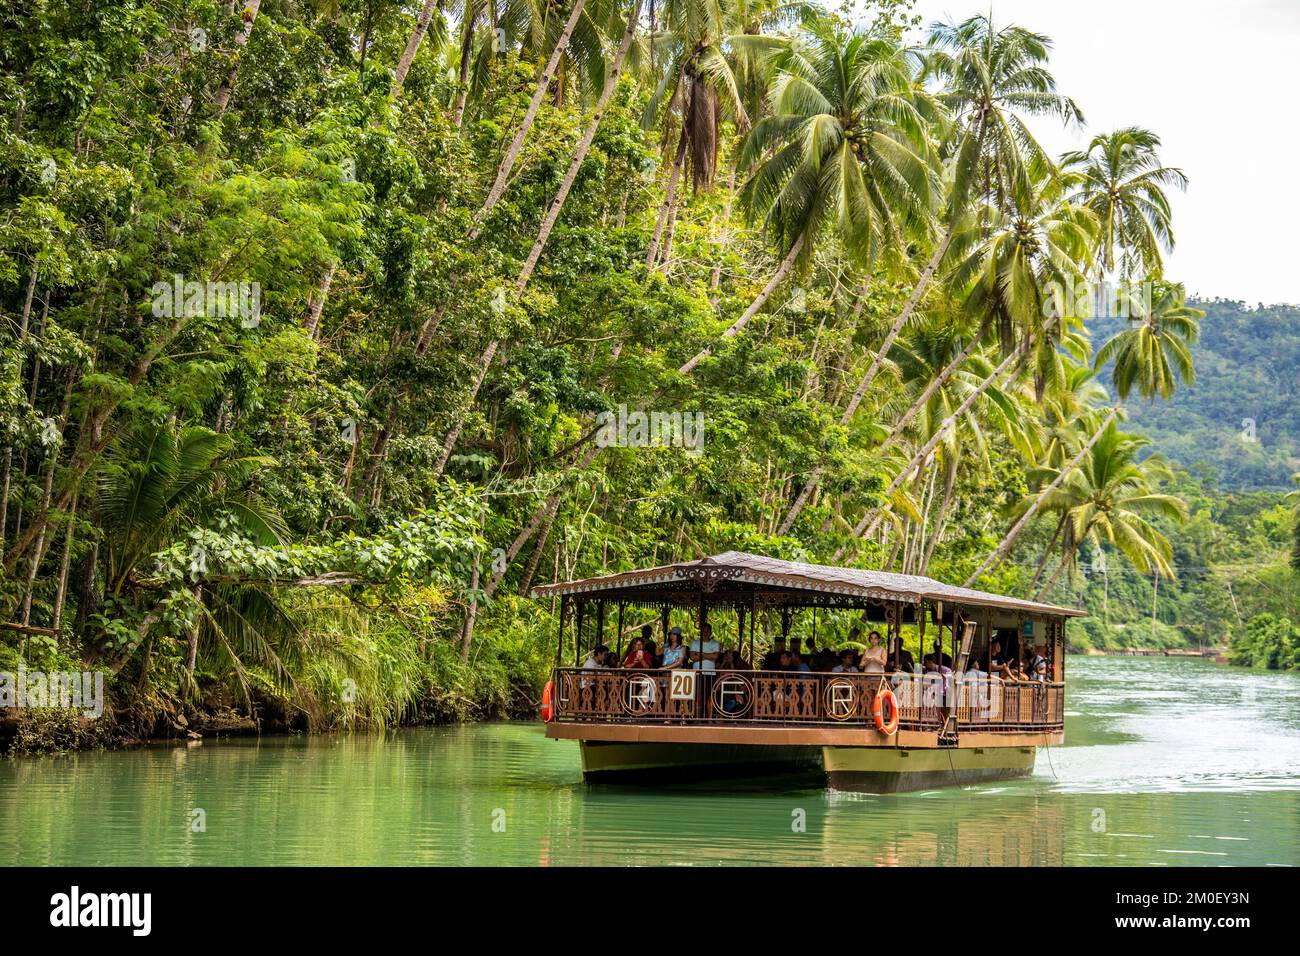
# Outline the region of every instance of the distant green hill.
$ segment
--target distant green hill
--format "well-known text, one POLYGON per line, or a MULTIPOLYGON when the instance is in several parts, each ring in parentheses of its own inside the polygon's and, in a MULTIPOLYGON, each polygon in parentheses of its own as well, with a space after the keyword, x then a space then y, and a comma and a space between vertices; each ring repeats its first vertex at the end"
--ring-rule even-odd
MULTIPOLYGON (((1206 311, 1200 342, 1194 348, 1198 377, 1194 385, 1181 387, 1171 401, 1129 399, 1130 427, 1150 437, 1158 451, 1196 471, 1215 476, 1222 489, 1262 489, 1291 487, 1291 476, 1300 470, 1300 305, 1249 306, 1241 302, 1217 299, 1192 303, 1206 311)), ((1124 324, 1122 319, 1090 320, 1089 325, 1096 348, 1124 324)))

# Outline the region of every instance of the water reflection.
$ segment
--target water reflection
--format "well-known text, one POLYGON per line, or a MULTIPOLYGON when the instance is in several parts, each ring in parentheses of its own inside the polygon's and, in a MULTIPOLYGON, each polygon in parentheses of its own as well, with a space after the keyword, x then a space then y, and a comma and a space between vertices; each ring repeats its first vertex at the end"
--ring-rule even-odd
POLYGON ((544 739, 536 725, 491 725, 401 731, 383 736, 248 740, 0 762, 0 860, 31 864, 400 864, 649 865, 653 864, 1076 865, 1296 864, 1300 858, 1300 680, 1293 676, 1235 671, 1195 661, 1149 659, 1072 660, 1066 746, 1040 752, 1035 776, 1007 783, 881 796, 832 794, 803 778, 651 789, 588 787, 581 781, 575 744, 544 739), (191 810, 203 809, 207 831, 193 831, 191 810))

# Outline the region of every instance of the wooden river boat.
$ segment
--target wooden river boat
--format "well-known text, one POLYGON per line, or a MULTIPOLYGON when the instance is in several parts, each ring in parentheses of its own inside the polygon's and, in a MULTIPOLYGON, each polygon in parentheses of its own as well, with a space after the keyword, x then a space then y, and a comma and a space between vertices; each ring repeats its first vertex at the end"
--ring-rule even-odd
POLYGON ((536 587, 533 597, 559 599, 557 662, 542 705, 547 737, 579 742, 584 776, 589 782, 820 771, 831 789, 883 793, 1007 779, 1032 773, 1037 747, 1063 743, 1064 736, 1064 630, 1066 620, 1084 612, 948 585, 926 577, 808 564, 731 551, 703 559, 536 587), (814 672, 760 669, 755 662, 756 629, 760 655, 795 626, 814 640, 819 622, 827 634, 829 616, 846 615, 866 633, 878 623, 892 652, 883 673, 814 672), (651 620, 661 650, 671 624, 684 624, 689 646, 708 624, 720 645, 738 650, 747 666, 709 669, 702 644, 691 662, 674 669, 581 666, 592 648, 606 644, 621 659, 628 632, 639 632, 651 620), (1004 679, 968 665, 987 660, 994 640, 1008 661, 1036 661, 1033 680, 1004 679), (909 669, 897 638, 905 627, 935 654, 932 672, 909 669))

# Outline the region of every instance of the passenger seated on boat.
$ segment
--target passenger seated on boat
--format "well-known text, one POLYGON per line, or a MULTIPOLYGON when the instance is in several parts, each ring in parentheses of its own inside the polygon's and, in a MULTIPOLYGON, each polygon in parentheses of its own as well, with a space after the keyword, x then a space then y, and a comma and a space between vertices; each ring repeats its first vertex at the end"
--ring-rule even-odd
POLYGON ((1019 682, 1018 673, 1014 667, 1014 661, 1008 659, 1003 656, 1000 641, 995 639, 991 642, 988 664, 988 673, 1001 679, 1013 682, 1019 682))
POLYGON ((727 649, 723 651, 718 663, 718 669, 723 670, 750 670, 748 662, 743 657, 739 649, 727 649))
POLYGON ((787 669, 798 672, 811 672, 811 666, 803 660, 801 655, 796 647, 790 651, 790 663, 787 669))
POLYGON ((642 636, 634 639, 622 662, 623 668, 630 668, 649 669, 653 667, 653 655, 647 650, 646 645, 651 629, 648 625, 643 628, 642 636))
POLYGON ((952 668, 936 658, 935 654, 931 653, 924 656, 922 662, 922 667, 923 673, 930 674, 936 674, 946 676, 952 674, 952 668))
POLYGON ((607 667, 608 663, 607 659, 610 652, 604 644, 600 644, 591 649, 587 658, 582 665, 582 669, 595 669, 607 667))
POLYGON ((661 666, 667 669, 676 669, 682 666, 685 659, 686 649, 682 641, 682 632, 680 627, 674 626, 669 631, 662 659, 661 666))
POLYGON ((854 649, 846 648, 840 652, 839 663, 832 668, 832 672, 837 673, 858 673, 858 668, 854 665, 855 655, 854 649))
POLYGON ((1031 680, 1041 682, 1047 682, 1049 678, 1049 668, 1047 658, 1040 653, 1040 648, 1035 646, 1027 668, 1027 677, 1031 680))
POLYGON ((839 658, 833 651, 828 648, 821 648, 817 653, 811 665, 814 672, 832 672, 837 664, 839 658))
POLYGON ((933 645, 933 653, 937 661, 942 665, 951 669, 953 665, 952 657, 942 650, 942 645, 940 640, 936 639, 933 645))
POLYGON ((887 657, 887 665, 892 673, 904 672, 911 673, 915 670, 915 661, 910 652, 903 647, 901 637, 896 636, 891 639, 887 657))
MULTIPOLYGON (((658 653, 657 645, 655 641, 651 639, 647 639, 645 643, 645 648, 650 657, 652 668, 658 668, 661 664, 661 659, 658 653)), ((643 628, 643 632, 649 630, 649 628, 643 628)))
POLYGON ((772 650, 765 655, 762 659, 761 664, 762 669, 769 670, 777 670, 781 669, 781 656, 785 651, 785 641, 783 637, 778 637, 773 640, 772 650))
POLYGON ((721 645, 712 638, 711 625, 707 623, 701 624, 701 636, 689 645, 689 649, 693 668, 699 670, 714 670, 717 658, 721 655, 721 645))

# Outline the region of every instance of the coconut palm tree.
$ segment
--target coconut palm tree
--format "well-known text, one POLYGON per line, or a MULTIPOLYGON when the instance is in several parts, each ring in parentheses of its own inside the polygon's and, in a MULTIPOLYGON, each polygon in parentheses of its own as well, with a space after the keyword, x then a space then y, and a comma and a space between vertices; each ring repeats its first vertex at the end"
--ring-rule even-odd
MULTIPOLYGON (((1144 437, 1122 433, 1112 420, 1088 450, 1080 466, 1072 471, 1048 496, 1044 506, 1051 511, 1068 512, 1072 526, 1070 539, 1077 543, 1108 544, 1125 556, 1139 572, 1173 578, 1171 544, 1149 519, 1162 518, 1182 522, 1187 518, 1186 505, 1180 498, 1154 491, 1154 483, 1171 475, 1167 465, 1155 454, 1140 463, 1136 455, 1150 442, 1144 437)), ((1040 591, 1040 595, 1050 589, 1062 571, 1072 563, 1078 551, 1071 551, 1064 556, 1055 572, 1040 591)), ((1032 476, 1040 480, 1048 478, 1049 469, 1032 476)))
POLYGON ((778 3, 762 0, 666 0, 663 27, 651 35, 656 86, 646 108, 642 123, 648 128, 660 122, 666 135, 675 127, 678 131, 677 144, 645 261, 652 269, 668 244, 678 203, 678 187, 682 174, 689 169, 693 190, 711 186, 717 166, 719 129, 724 119, 730 117, 742 133, 749 130, 756 91, 762 88, 760 52, 773 46, 763 33, 812 15, 815 8, 808 3, 778 3))
POLYGON ((1180 169, 1162 166, 1157 151, 1161 141, 1155 133, 1137 126, 1095 136, 1086 150, 1068 153, 1062 157, 1062 167, 1072 178, 1075 201, 1091 210, 1098 221, 1095 262, 1098 274, 1118 272, 1123 280, 1142 274, 1159 278, 1162 273, 1162 251, 1171 252, 1174 246, 1170 209, 1165 187, 1186 188, 1187 178, 1180 169))
POLYGON ((435 31, 431 41, 435 47, 444 42, 446 35, 446 22, 441 16, 435 18, 434 15, 439 9, 443 0, 425 0, 403 51, 395 68, 394 77, 390 90, 390 95, 394 100, 400 96, 406 77, 425 36, 431 27, 435 31))
POLYGON ((939 217, 941 233, 907 303, 895 322, 897 329, 904 325, 942 262, 954 234, 975 198, 997 207, 1031 190, 1033 181, 1054 170, 1054 166, 1020 115, 1054 115, 1066 122, 1082 123, 1083 115, 1073 100, 1055 92, 1055 81, 1044 65, 1051 47, 1050 38, 1014 25, 996 28, 990 16, 978 15, 958 24, 936 22, 931 25, 922 80, 938 79, 942 86, 937 98, 953 118, 952 135, 944 139, 943 152, 950 169, 946 200, 939 217))
MULTIPOLYGON (((783 258, 770 281, 723 337, 735 336, 758 312, 799 259, 808 261, 822 236, 832 236, 849 259, 865 266, 890 247, 897 247, 930 204, 933 185, 924 118, 914 99, 913 72, 906 51, 893 41, 845 32, 831 23, 818 23, 780 54, 771 99, 773 113, 756 124, 742 151, 741 165, 755 169, 740 194, 750 218, 761 222, 776 241, 783 258)), ((690 371, 711 352, 706 349, 683 365, 682 372, 690 371)))
MULTIPOLYGON (((1000 208, 1055 168, 1018 113, 1059 116, 1064 121, 1082 122, 1082 114, 1074 101, 1055 92, 1055 81, 1044 66, 1051 44, 1048 38, 1016 26, 995 27, 990 17, 980 15, 957 24, 933 23, 920 80, 938 80, 943 84, 936 100, 946 108, 952 124, 938 126, 947 175, 941 205, 937 203, 932 226, 937 238, 918 247, 931 249, 929 258, 858 387, 849 408, 855 410, 881 366, 885 355, 911 318, 941 266, 957 231, 969 217, 972 206, 1000 208)), ((788 531, 821 474, 814 472, 781 526, 788 531)), ((966 351, 940 373, 944 380, 972 353, 987 329, 983 326, 966 351)), ((924 394, 890 437, 891 443, 930 397, 924 394)))
POLYGON ((569 13, 551 47, 551 54, 539 76, 525 114, 518 127, 498 166, 494 181, 482 206, 476 215, 470 233, 470 239, 476 239, 480 232, 484 221, 505 192, 507 182, 538 112, 555 76, 573 34, 585 9, 586 0, 572 0, 569 13))
MULTIPOLYGON (((1169 399, 1175 386, 1175 375, 1186 383, 1194 380, 1194 367, 1187 345, 1196 340, 1203 311, 1184 306, 1182 287, 1158 283, 1155 300, 1138 327, 1120 332, 1105 344, 1095 360, 1098 368, 1112 357, 1116 360, 1111 376, 1121 400, 1127 398, 1135 384, 1148 399, 1158 393, 1169 399)), ((1040 509, 1047 509, 1052 494, 1073 468, 1080 463, 1121 411, 1117 401, 1110 413, 1072 460, 1023 512, 999 545, 980 566, 966 583, 971 584, 989 567, 1006 555, 1014 542, 1040 509)), ((1132 295, 1129 301, 1140 306, 1140 297, 1132 295)))
POLYGON ((1205 311, 1185 305, 1185 290, 1181 284, 1158 282, 1149 285, 1150 293, 1140 290, 1127 294, 1126 299, 1135 323, 1111 337, 1096 354, 1095 365, 1099 368, 1113 360, 1112 379, 1121 398, 1126 399, 1135 387, 1143 397, 1151 399, 1158 394, 1168 400, 1179 381, 1189 384, 1195 381, 1195 368, 1189 346, 1199 338, 1199 325, 1205 311), (1151 300, 1148 304, 1142 300, 1148 293, 1151 300))

